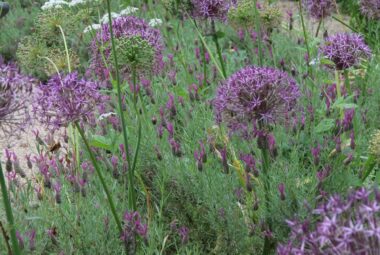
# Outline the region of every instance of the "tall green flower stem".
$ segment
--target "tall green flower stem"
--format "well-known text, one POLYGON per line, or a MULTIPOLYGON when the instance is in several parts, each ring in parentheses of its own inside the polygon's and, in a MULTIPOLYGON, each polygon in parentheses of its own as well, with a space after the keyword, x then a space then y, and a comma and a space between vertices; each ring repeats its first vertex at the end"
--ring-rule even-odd
POLYGON ((121 234, 123 230, 121 222, 117 214, 115 205, 113 201, 112 197, 102 173, 94 154, 91 149, 90 145, 85 135, 83 130, 78 123, 79 122, 75 122, 74 124, 80 135, 81 136, 86 148, 88 152, 92 163, 99 178, 104 191, 106 194, 107 198, 111 211, 112 214, 116 222, 118 229, 120 233, 121 234))
POLYGON ((323 19, 321 18, 318 23, 317 29, 316 32, 315 37, 318 37, 319 33, 322 23, 323 19))
MULTIPOLYGON (((126 127, 126 121, 125 121, 123 109, 122 104, 122 96, 120 80, 119 68, 116 50, 116 48, 113 31, 112 22, 111 9, 110 0, 107 0, 107 6, 109 22, 110 34, 111 34, 112 54, 114 59, 116 76, 117 95, 118 101, 120 118, 121 120, 123 137, 127 160, 128 166, 131 166, 131 160, 129 154, 129 145, 127 132, 126 127)), ((133 206, 133 201, 128 201, 129 209, 134 210, 136 209, 134 205, 133 206)), ((130 174, 129 175, 129 183, 133 183, 133 180, 134 176, 130 174)), ((134 193, 134 187, 129 187, 129 190, 134 193)))
POLYGON ((255 0, 254 3, 254 10, 255 24, 255 28, 257 33, 258 47, 258 58, 259 66, 263 66, 263 55, 262 48, 263 50, 262 41, 261 24, 260 15, 259 11, 257 7, 257 0, 255 0))
POLYGON ((137 117, 138 121, 138 138, 132 165, 129 165, 128 174, 128 199, 129 207, 136 211, 137 209, 136 201, 135 190, 134 178, 138 155, 140 149, 142 130, 141 119, 137 104, 138 104, 137 79, 137 75, 136 68, 133 68, 132 75, 133 96, 133 102, 135 113, 137 117))
POLYGON ((347 69, 345 69, 344 71, 343 69, 344 83, 345 87, 347 90, 350 95, 351 93, 352 92, 349 78, 349 74, 347 69))
MULTIPOLYGON (((265 137, 265 142, 264 140, 265 145, 260 148, 262 156, 263 168, 264 185, 265 206, 266 210, 265 215, 265 223, 268 224, 268 227, 271 232, 273 228, 272 224, 272 220, 269 213, 270 203, 270 190, 269 171, 270 165, 269 152, 267 139, 265 137)), ((274 247, 274 243, 269 237, 265 236, 264 243, 263 251, 263 255, 271 254, 272 251, 274 247)))
POLYGON ((16 237, 16 232, 14 223, 14 219, 13 215, 10 201, 6 186, 4 174, 3 172, 1 162, 0 164, 0 183, 2 195, 2 199, 5 207, 6 215, 10 230, 10 235, 12 246, 13 251, 13 255, 19 255, 21 254, 18 241, 16 237))
POLYGON ((206 48, 203 42, 201 40, 202 48, 202 56, 203 72, 203 87, 206 87, 207 83, 207 71, 206 54, 206 48))
POLYGON ((227 77, 227 75, 225 63, 222 55, 222 51, 219 42, 218 35, 216 31, 216 28, 214 20, 211 21, 212 36, 214 43, 216 47, 217 52, 220 64, 223 74, 224 77, 227 77))
MULTIPOLYGON (((299 12, 301 20, 302 27, 304 38, 305 43, 307 51, 308 57, 309 58, 311 57, 309 44, 308 43, 308 38, 306 29, 304 20, 302 8, 302 4, 301 0, 299 0, 299 12)), ((307 61, 308 72, 311 76, 312 75, 312 71, 311 67, 309 63, 309 61, 307 61)))

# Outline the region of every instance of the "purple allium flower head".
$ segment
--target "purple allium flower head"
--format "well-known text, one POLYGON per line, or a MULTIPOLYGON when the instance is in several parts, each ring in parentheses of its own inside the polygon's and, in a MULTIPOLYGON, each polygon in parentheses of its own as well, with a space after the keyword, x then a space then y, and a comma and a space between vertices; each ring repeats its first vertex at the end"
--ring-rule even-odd
MULTIPOLYGON (((146 41, 153 50, 154 60, 150 71, 157 74, 163 69, 164 65, 162 53, 164 47, 162 37, 160 31, 151 27, 142 19, 131 16, 121 17, 112 20, 112 26, 114 35, 117 40, 129 39, 138 37, 145 42, 146 41)), ((111 36, 109 26, 109 24, 103 24, 101 30, 97 33, 96 38, 92 41, 91 46, 92 55, 91 66, 99 77, 105 80, 108 79, 109 73, 103 62, 102 53, 108 62, 112 63, 113 60, 111 52, 111 36)), ((122 74, 124 78, 129 76, 131 71, 129 67, 122 68, 122 74)))
POLYGON ((191 0, 192 6, 193 4, 192 16, 196 18, 205 19, 220 20, 224 21, 227 19, 227 15, 228 11, 231 6, 232 2, 231 0, 191 0))
POLYGON ((96 106, 102 101, 102 97, 99 92, 97 83, 79 78, 77 72, 73 72, 63 77, 58 75, 53 77, 45 84, 41 84, 37 87, 33 107, 33 111, 39 121, 49 127, 56 128, 67 126, 69 123, 87 121, 92 114, 96 106))
POLYGON ((326 38, 324 44, 319 48, 319 53, 335 63, 335 68, 338 70, 343 70, 359 64, 361 58, 371 58, 371 51, 369 47, 365 43, 363 39, 359 34, 351 33, 338 33, 334 35, 326 38))
POLYGON ((333 0, 304 0, 304 4, 308 12, 311 17, 319 20, 329 16, 335 11, 336 7, 335 1, 333 0))
POLYGON ((32 89, 32 84, 36 83, 36 80, 26 76, 20 74, 19 69, 13 64, 4 64, 2 59, 0 55, 0 129, 7 135, 16 133, 15 127, 22 129, 23 125, 29 120, 28 107, 27 109, 28 102, 27 98, 32 89))
POLYGON ((363 15, 371 19, 379 20, 380 18, 380 1, 378 0, 360 0, 360 10, 363 15))
POLYGON ((311 220, 307 220, 303 222, 298 220, 288 222, 291 232, 290 239, 287 244, 280 245, 277 251, 279 255, 284 255, 297 254, 301 255, 318 254, 330 255, 335 254, 380 254, 380 202, 374 191, 364 188, 360 188, 351 192, 344 198, 338 195, 331 196, 326 202, 320 205, 314 212, 318 219, 315 224, 310 224, 311 220))
POLYGON ((269 124, 278 122, 283 119, 286 113, 292 110, 295 105, 300 94, 300 92, 295 80, 288 76, 288 74, 274 68, 249 66, 242 69, 234 74, 219 87, 213 103, 217 123, 226 122, 232 132, 239 132, 243 134, 251 134, 248 130, 250 125, 258 124, 269 124))

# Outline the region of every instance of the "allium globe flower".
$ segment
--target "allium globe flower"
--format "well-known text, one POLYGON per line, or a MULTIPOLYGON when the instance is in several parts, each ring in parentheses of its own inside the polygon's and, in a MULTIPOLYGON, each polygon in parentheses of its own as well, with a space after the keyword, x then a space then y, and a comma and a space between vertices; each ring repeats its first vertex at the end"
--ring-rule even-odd
POLYGON ((363 15, 371 19, 379 20, 380 18, 380 1, 378 0, 360 0, 360 10, 363 15))
MULTIPOLYGON (((133 68, 137 68, 137 72, 141 75, 143 73, 149 73, 158 74, 164 67, 162 52, 164 47, 162 37, 160 31, 151 27, 143 20, 139 18, 131 16, 119 17, 112 21, 113 32, 116 39, 118 58, 121 61, 120 65, 122 77, 127 79, 131 74, 133 68)), ((111 47, 111 36, 109 26, 109 24, 103 24, 101 30, 97 32, 96 38, 92 41, 91 46, 92 54, 91 67, 100 78, 105 80, 108 79, 109 71, 104 65, 103 56, 108 63, 112 65, 113 61, 111 47)))
POLYGON ((304 4, 308 12, 311 17, 319 20, 329 16, 335 11, 336 7, 335 0, 304 0, 304 4))
POLYGON ((261 124, 266 125, 278 122, 284 118, 286 114, 293 109, 300 94, 298 86, 295 80, 288 76, 288 74, 275 68, 250 66, 242 69, 234 74, 218 88, 216 96, 213 103, 217 122, 226 122, 231 131, 250 135, 248 129, 250 125, 261 124))
POLYGON ((325 43, 319 48, 319 53, 328 59, 335 63, 335 68, 338 70, 343 70, 359 64, 362 58, 371 58, 371 51, 369 47, 365 43, 363 39, 359 34, 351 33, 339 33, 325 39, 325 43))
POLYGON ((17 128, 22 128, 24 124, 26 124, 29 118, 29 110, 27 106, 29 93, 32 91, 32 85, 37 81, 34 79, 19 73, 19 69, 13 64, 4 64, 0 56, 0 125, 1 133, 5 135, 14 134, 17 128))
POLYGON ((224 21, 226 20, 228 11, 232 4, 232 0, 191 0, 192 6, 193 6, 192 15, 193 17, 203 19, 220 20, 224 21))
POLYGON ((360 254, 364 255, 371 254, 380 254, 380 194, 378 190, 373 191, 365 188, 361 188, 357 190, 350 192, 346 198, 336 195, 332 196, 324 203, 319 206, 314 212, 318 219, 315 224, 311 219, 303 222, 297 221, 288 221, 291 231, 290 239, 287 244, 280 245, 277 250, 277 254, 282 255, 294 255, 292 254, 305 255, 317 254, 324 255, 333 255, 360 254))
POLYGON ((84 80, 79 77, 77 72, 72 72, 67 75, 62 77, 59 74, 53 77, 45 84, 41 84, 36 88, 34 104, 33 105, 33 111, 37 119, 42 123, 51 128, 56 128, 65 127, 69 124, 75 122, 85 122, 91 119, 96 106, 97 106, 102 102, 103 98, 99 91, 99 86, 96 82, 84 80))

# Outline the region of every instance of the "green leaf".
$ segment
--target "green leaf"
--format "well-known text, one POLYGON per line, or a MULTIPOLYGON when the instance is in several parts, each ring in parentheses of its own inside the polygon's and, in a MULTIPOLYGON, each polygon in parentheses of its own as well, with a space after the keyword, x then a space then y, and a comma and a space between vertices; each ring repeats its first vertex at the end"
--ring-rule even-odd
POLYGON ((112 142, 106 137, 98 135, 94 135, 91 140, 90 143, 90 145, 94 147, 99 148, 106 150, 111 150, 112 148, 112 142))
POLYGON ((334 128, 335 124, 335 120, 333 119, 323 119, 317 126, 315 129, 315 132, 319 133, 323 133, 329 131, 334 128))
POLYGON ((320 60, 320 64, 325 65, 330 65, 334 66, 336 64, 330 60, 326 58, 321 58, 320 60))
POLYGON ((224 38, 225 37, 225 33, 221 31, 217 31, 215 34, 215 36, 219 39, 224 38))

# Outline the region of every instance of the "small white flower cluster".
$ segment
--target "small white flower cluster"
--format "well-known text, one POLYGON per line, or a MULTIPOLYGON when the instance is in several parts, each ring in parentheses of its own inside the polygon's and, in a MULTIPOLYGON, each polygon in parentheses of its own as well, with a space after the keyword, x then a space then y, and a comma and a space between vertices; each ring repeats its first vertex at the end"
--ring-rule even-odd
MULTIPOLYGON (((135 7, 128 6, 128 7, 124 9, 119 13, 111 12, 111 15, 112 19, 115 19, 121 16, 127 16, 134 13, 138 11, 139 9, 135 7)), ((101 19, 100 18, 100 23, 103 24, 109 23, 108 22, 108 13, 105 13, 101 19)))
POLYGON ((100 121, 107 118, 111 116, 116 116, 117 114, 113 112, 107 112, 109 113, 104 113, 99 116, 98 119, 100 121))
POLYGON ((99 24, 93 24, 91 25, 86 27, 83 32, 84 33, 90 32, 92 30, 97 30, 101 28, 101 25, 99 24))
POLYGON ((45 2, 43 6, 40 8, 43 10, 53 9, 57 9, 62 8, 63 5, 69 5, 69 3, 65 1, 61 0, 50 0, 46 2, 45 2))
POLYGON ((48 1, 44 3, 44 5, 40 8, 43 10, 53 9, 57 8, 62 8, 63 5, 70 6, 68 7, 73 7, 78 5, 88 3, 86 2, 90 2, 99 1, 97 0, 73 0, 70 2, 69 2, 62 0, 48 0, 48 1))
POLYGON ((161 19, 155 18, 156 19, 152 19, 149 21, 149 25, 152 27, 160 26, 164 23, 163 22, 161 19))

